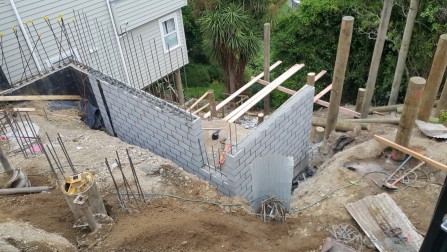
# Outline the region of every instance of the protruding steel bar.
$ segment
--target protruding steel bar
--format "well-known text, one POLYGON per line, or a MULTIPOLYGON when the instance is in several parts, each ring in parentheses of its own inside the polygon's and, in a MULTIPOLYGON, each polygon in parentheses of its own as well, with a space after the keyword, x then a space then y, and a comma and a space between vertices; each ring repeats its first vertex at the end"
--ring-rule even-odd
POLYGON ((125 211, 126 211, 125 203, 121 197, 121 192, 120 194, 119 188, 117 184, 113 174, 112 172, 109 164, 107 158, 105 158, 105 163, 108 170, 110 174, 114 185, 117 193, 118 199, 120 206, 124 212, 125 211))

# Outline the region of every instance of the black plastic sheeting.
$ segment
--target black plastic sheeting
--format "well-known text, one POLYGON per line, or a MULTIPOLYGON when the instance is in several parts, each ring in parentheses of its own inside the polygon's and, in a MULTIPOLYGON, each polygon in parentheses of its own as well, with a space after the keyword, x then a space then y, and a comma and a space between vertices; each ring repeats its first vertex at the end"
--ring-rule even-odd
MULTIPOLYGON (((93 129, 100 129, 104 126, 100 112, 87 74, 79 71, 74 68, 69 66, 61 69, 58 71, 41 78, 16 90, 10 92, 4 95, 79 95, 84 99, 79 102, 79 107, 81 111, 81 117, 84 123, 93 129)), ((70 106, 68 103, 52 102, 49 107, 64 109, 70 106)))
POLYGON ((87 100, 85 99, 80 102, 80 108, 83 113, 83 122, 91 128, 94 129, 98 129, 102 127, 103 125, 102 119, 99 108, 95 106, 94 106, 87 100))

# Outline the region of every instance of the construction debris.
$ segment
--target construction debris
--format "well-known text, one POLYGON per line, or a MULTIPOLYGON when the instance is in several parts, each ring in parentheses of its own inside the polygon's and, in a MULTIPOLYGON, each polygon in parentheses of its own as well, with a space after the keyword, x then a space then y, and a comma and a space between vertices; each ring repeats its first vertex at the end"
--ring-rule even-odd
POLYGON ((422 132, 423 133, 429 137, 435 138, 438 139, 447 139, 447 127, 443 126, 445 125, 440 124, 425 122, 420 120, 416 120, 416 123, 419 128, 422 132))
POLYGON ((349 212, 370 239, 375 245, 378 250, 382 252, 389 251, 419 251, 423 238, 415 229, 413 225, 402 211, 388 194, 383 193, 375 196, 368 196, 356 202, 346 204, 346 207, 349 212))
POLYGON ((336 241, 341 243, 351 248, 355 248, 357 252, 358 251, 361 251, 363 246, 363 240, 362 235, 354 226, 344 223, 346 224, 342 224, 335 226, 334 225, 330 231, 333 237, 336 241))

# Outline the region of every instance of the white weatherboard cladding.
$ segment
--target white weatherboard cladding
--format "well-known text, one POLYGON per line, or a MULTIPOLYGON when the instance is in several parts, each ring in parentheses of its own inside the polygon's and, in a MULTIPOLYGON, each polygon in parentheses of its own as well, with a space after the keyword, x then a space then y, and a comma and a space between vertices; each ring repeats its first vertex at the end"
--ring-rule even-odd
POLYGON ((256 160, 250 165, 252 174, 252 182, 253 196, 256 200, 252 203, 253 209, 258 209, 261 205, 262 200, 264 200, 270 197, 274 197, 282 202, 285 209, 288 211, 290 210, 291 192, 293 176, 293 170, 294 164, 293 157, 287 157, 279 155, 267 155, 256 160))
MULTIPOLYGON (((122 81, 127 81, 125 76, 106 1, 102 0, 79 0, 75 1, 61 0, 15 0, 16 6, 23 22, 28 22, 30 32, 25 28, 33 46, 36 45, 35 53, 41 67, 45 66, 50 71, 50 62, 56 63, 64 60, 58 55, 69 56, 74 53, 80 61, 89 66, 122 81), (72 47, 70 48, 57 20, 62 14, 72 47), (43 19, 44 15, 48 17, 54 30, 54 34, 43 19), (61 41, 63 51, 59 46, 57 40, 61 41), (32 20, 37 32, 29 22, 32 20), (77 15, 78 11, 86 17, 77 15), (41 34, 39 42, 37 33, 41 34), (40 57, 36 54, 38 50, 40 57), (76 10, 76 15, 72 12, 76 10)), ((146 16, 137 29, 130 30, 134 37, 135 45, 131 42, 126 45, 128 49, 124 52, 128 71, 134 74, 131 85, 136 87, 141 88, 179 68, 188 62, 184 36, 183 23, 180 7, 185 5, 187 1, 171 1, 179 4, 166 5, 159 14, 146 16), (171 56, 164 53, 159 26, 158 18, 171 13, 176 13, 179 30, 179 39, 181 46, 170 52, 171 56), (157 58, 151 59, 151 54, 147 48, 147 65, 145 61, 138 37, 142 35, 144 47, 149 48, 155 39, 157 50, 153 49, 152 54, 157 58), (129 56, 130 52, 134 53, 133 57, 129 56), (182 58, 180 51, 184 53, 182 58)), ((6 61, 2 68, 7 78, 13 82, 17 82, 24 77, 24 68, 28 69, 27 76, 38 73, 34 61, 30 56, 30 51, 19 29, 19 24, 9 1, 0 1, 0 30, 3 34, 3 50, 6 61), (11 28, 13 25, 18 32, 19 42, 17 40, 11 28)), ((132 8, 134 12, 140 11, 138 4, 132 7, 127 7, 126 11, 132 12, 132 8)), ((124 36, 121 41, 125 40, 124 36)))
MULTIPOLYGON (((128 65, 132 83, 138 83, 137 87, 142 88, 176 70, 188 63, 187 49, 186 47, 181 10, 174 12, 177 15, 179 40, 181 46, 175 48, 168 52, 164 52, 162 37, 160 29, 159 21, 155 20, 134 29, 127 33, 127 35, 121 37, 121 43, 125 52, 125 60, 128 65), (140 35, 143 40, 143 45, 144 49, 138 44, 137 40, 139 39, 140 35), (133 47, 132 35, 137 46, 133 47), (140 68, 142 73, 140 75, 140 68), (128 46, 132 46, 132 49, 128 46)), ((168 78, 171 82, 173 81, 171 77, 168 78)), ((173 13, 167 14, 172 15, 173 13)))
POLYGON ((116 24, 117 28, 126 26, 127 30, 130 30, 142 25, 153 20, 155 20, 175 11, 173 10, 178 10, 187 5, 187 0, 120 0, 115 1, 110 1, 116 24))

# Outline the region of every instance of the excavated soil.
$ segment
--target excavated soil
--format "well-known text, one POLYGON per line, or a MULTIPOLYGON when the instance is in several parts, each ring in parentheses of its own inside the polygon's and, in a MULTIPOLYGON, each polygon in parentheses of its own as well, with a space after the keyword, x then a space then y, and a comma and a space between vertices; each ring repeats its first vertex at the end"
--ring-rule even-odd
MULTIPOLYGON (((33 121, 39 125, 44 143, 48 141, 44 135, 46 131, 54 140, 58 131, 78 171, 88 170, 94 174, 108 212, 115 222, 113 228, 101 233, 100 238, 94 245, 76 248, 81 251, 319 251, 326 237, 331 236, 330 231, 333 226, 348 222, 360 230, 343 205, 358 200, 366 196, 385 192, 372 182, 369 174, 359 181, 366 173, 377 170, 391 172, 399 164, 389 162, 383 154, 385 147, 370 139, 374 133, 382 135, 394 136, 395 126, 373 126, 370 132, 362 132, 342 151, 333 156, 332 150, 339 132, 320 147, 320 151, 313 161, 320 167, 315 176, 300 184, 293 194, 292 207, 302 210, 291 215, 285 223, 262 223, 258 217, 250 213, 249 208, 241 198, 228 198, 219 195, 214 187, 183 170, 171 162, 143 149, 127 144, 99 130, 91 130, 80 121, 77 110, 47 111, 47 118, 42 110, 48 103, 29 103, 21 106, 38 108, 32 115, 33 121), (112 164, 117 150, 123 162, 126 176, 131 179, 129 164, 124 157, 127 148, 135 164, 140 182, 145 192, 175 195, 183 198, 147 196, 148 205, 140 210, 133 205, 129 214, 120 208, 110 176, 104 164, 106 156, 112 164), (222 207, 212 204, 191 202, 183 199, 196 199, 214 202, 239 203, 242 207, 222 207), (354 172, 343 167, 346 162, 358 163, 354 172)), ((0 224, 13 222, 28 223, 36 228, 61 236, 74 245, 89 233, 84 230, 72 229, 74 219, 60 190, 54 188, 48 193, 7 196, 0 196, 0 224)), ((428 183, 419 188, 411 188, 389 193, 419 231, 425 234, 445 175, 425 166, 424 170, 429 176, 428 183)), ((20 155, 8 157, 13 167, 23 169, 29 176, 33 186, 47 185, 55 187, 55 181, 50 172, 48 163, 41 153, 35 157, 27 159, 20 155)), ((443 163, 447 163, 447 149, 444 142, 431 141, 416 130, 411 145, 424 149, 427 155, 443 163)), ((46 245, 33 244, 33 251, 48 251, 49 240, 46 245)), ((374 174, 373 178, 380 181, 380 175, 374 174)), ((122 179, 117 179, 122 189, 122 179)), ((113 174, 117 175, 119 171, 114 169, 113 174)), ((59 151, 61 147, 54 146, 59 151)), ((22 247, 26 252, 28 247, 22 247)))

